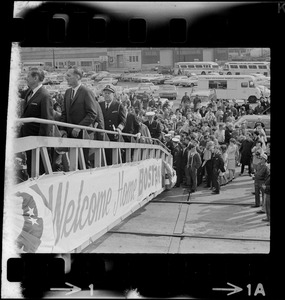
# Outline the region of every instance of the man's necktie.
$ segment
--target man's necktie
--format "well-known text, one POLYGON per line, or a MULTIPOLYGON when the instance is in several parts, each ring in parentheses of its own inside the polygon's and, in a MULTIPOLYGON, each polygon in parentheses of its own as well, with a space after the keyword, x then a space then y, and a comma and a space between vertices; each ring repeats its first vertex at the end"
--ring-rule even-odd
POLYGON ((28 104, 33 95, 33 90, 31 90, 28 95, 27 98, 27 104, 28 104))
POLYGON ((107 102, 106 107, 106 111, 108 111, 109 105, 107 102))
POLYGON ((73 101, 74 95, 75 90, 73 89, 72 88, 71 95, 71 103, 73 101))

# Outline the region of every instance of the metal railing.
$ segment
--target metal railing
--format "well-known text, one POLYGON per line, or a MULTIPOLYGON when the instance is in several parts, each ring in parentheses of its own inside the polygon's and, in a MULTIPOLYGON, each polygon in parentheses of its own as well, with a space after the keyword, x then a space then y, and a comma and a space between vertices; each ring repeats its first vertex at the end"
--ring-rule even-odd
POLYGON ((68 149, 60 153, 68 163, 69 167, 69 171, 86 170, 86 166, 83 151, 84 147, 89 149, 89 156, 92 160, 92 168, 106 167, 107 165, 105 149, 112 149, 112 165, 141 161, 150 158, 160 158, 172 166, 173 159, 169 150, 160 140, 147 137, 142 137, 148 142, 144 142, 136 135, 111 131, 84 126, 37 118, 24 118, 20 119, 16 119, 15 122, 18 126, 25 123, 37 123, 49 125, 53 125, 53 136, 29 136, 14 139, 12 150, 14 155, 18 153, 30 150, 32 151, 31 166, 31 178, 40 176, 40 159, 42 160, 46 175, 54 174, 48 148, 54 148, 58 150, 63 149, 68 149), (67 138, 61 137, 58 126, 70 128, 78 128, 83 130, 82 139, 74 138, 67 138), (88 132, 100 132, 103 136, 103 140, 98 140, 90 139, 88 132), (108 134, 117 135, 117 141, 110 141, 108 134), (129 137, 132 142, 125 142, 123 138, 125 136, 129 137), (122 156, 122 149, 124 152, 124 159, 122 156))

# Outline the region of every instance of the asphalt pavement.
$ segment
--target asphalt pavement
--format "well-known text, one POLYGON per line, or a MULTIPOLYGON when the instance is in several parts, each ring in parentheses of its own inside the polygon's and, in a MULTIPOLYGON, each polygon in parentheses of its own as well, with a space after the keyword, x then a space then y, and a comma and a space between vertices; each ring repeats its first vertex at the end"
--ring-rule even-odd
POLYGON ((198 187, 197 192, 189 195, 188 191, 180 187, 163 192, 143 207, 139 209, 96 241, 84 249, 83 253, 269 253, 270 245, 270 227, 267 222, 262 221, 267 215, 256 213, 261 209, 251 207, 255 202, 252 192, 254 182, 250 176, 245 175, 236 177, 231 183, 221 187, 221 194, 212 194, 210 189, 204 187, 204 183, 198 187))

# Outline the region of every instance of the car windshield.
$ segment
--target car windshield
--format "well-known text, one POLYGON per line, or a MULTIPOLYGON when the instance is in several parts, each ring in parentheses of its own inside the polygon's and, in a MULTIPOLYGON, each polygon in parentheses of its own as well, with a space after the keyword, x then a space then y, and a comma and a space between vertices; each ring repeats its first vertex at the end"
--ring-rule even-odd
POLYGON ((143 90, 148 91, 150 90, 150 87, 148 86, 141 86, 137 89, 139 90, 143 90))

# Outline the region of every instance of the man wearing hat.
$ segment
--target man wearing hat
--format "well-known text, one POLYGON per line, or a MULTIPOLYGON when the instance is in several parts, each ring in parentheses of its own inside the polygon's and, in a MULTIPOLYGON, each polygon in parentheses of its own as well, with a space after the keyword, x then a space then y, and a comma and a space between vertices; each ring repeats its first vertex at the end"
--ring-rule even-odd
MULTIPOLYGON (((126 124, 126 111, 122 103, 118 102, 114 98, 115 89, 110 85, 106 85, 103 90, 104 101, 99 103, 101 107, 103 113, 105 126, 105 130, 112 131, 116 131, 120 135, 126 124)), ((112 160, 112 149, 105 149, 107 164, 110 165, 112 160)), ((115 141, 118 139, 118 135, 108 134, 110 141, 115 141)))
POLYGON ((161 134, 161 128, 159 122, 158 123, 155 119, 154 121, 155 112, 151 111, 147 112, 146 111, 146 115, 148 119, 148 120, 143 123, 148 127, 148 128, 150 132, 152 138, 159 139, 161 134))
POLYGON ((171 154, 173 151, 174 147, 172 139, 172 135, 169 133, 167 134, 165 134, 165 140, 166 144, 165 142, 166 147, 170 150, 171 154))
POLYGON ((265 213, 264 196, 264 191, 262 187, 262 186, 265 182, 266 179, 269 175, 269 169, 267 165, 266 164, 267 159, 267 155, 263 153, 260 156, 261 161, 260 162, 257 166, 255 175, 254 179, 255 193, 255 205, 252 207, 259 207, 260 205, 260 191, 262 195, 262 206, 261 210, 256 213, 265 213))
MULTIPOLYGON (((126 111, 123 105, 119 102, 114 100, 114 95, 115 91, 113 87, 110 85, 106 85, 104 89, 103 90, 104 101, 100 103, 101 108, 103 113, 105 125, 105 130, 112 131, 116 131, 119 133, 121 133, 125 126, 126 122, 126 111)), ((115 135, 111 134, 108 135, 110 141, 115 141, 116 139, 115 135)))
POLYGON ((182 147, 180 143, 180 139, 177 138, 177 137, 173 137, 172 140, 174 146, 173 153, 173 167, 176 172, 177 178, 177 179, 176 183, 174 187, 179 187, 182 181, 182 147))

